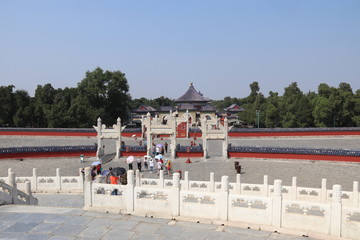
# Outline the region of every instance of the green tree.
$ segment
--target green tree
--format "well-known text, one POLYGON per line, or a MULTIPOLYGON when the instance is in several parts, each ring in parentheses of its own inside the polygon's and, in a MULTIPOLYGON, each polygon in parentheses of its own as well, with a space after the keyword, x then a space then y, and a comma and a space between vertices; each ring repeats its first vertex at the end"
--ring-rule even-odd
POLYGON ((92 123, 96 122, 97 117, 101 117, 104 124, 108 125, 112 125, 119 116, 124 123, 129 118, 129 107, 130 99, 128 83, 124 73, 117 71, 112 72, 110 71, 104 71, 99 67, 91 72, 87 71, 85 77, 78 85, 79 92, 78 103, 86 101, 90 109, 86 111, 89 115, 87 116, 92 123))
POLYGON ((13 118, 16 112, 16 104, 14 96, 13 89, 16 88, 12 85, 8 85, 10 86, 1 86, 0 89, 0 126, 8 126, 10 127, 14 126, 13 118))
POLYGON ((14 123, 16 127, 21 127, 32 126, 33 123, 32 118, 32 111, 33 113, 32 102, 30 96, 29 96, 27 91, 23 90, 18 90, 14 92, 14 97, 16 105, 16 112, 13 118, 14 123))

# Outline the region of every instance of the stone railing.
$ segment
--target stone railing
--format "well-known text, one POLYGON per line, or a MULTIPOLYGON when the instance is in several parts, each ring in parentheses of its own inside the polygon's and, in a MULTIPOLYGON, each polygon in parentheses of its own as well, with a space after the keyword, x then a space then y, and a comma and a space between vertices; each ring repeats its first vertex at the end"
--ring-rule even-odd
POLYGON ((340 128, 342 127, 336 128, 234 128, 234 127, 229 130, 229 132, 278 132, 347 132, 360 131, 360 127, 348 127, 340 128))
MULTIPOLYGON (((37 173, 36 168, 33 168, 33 175, 26 177, 16 177, 15 181, 17 185, 18 189, 25 190, 27 182, 31 182, 31 192, 37 193, 41 192, 50 193, 56 192, 57 193, 83 193, 83 176, 82 169, 79 169, 79 176, 61 176, 59 167, 56 170, 56 176, 38 176, 37 173)), ((8 177, 0 177, 0 181, 7 182, 11 176, 12 172, 12 168, 8 168, 8 177)))
POLYGON ((354 182, 354 188, 352 192, 343 192, 340 185, 334 185, 331 190, 326 190, 326 180, 322 180, 322 185, 321 189, 298 187, 296 183, 296 178, 293 178, 292 186, 282 186, 282 180, 275 180, 273 185, 269 185, 267 175, 262 184, 246 184, 242 182, 238 174, 236 183, 229 183, 227 176, 223 176, 220 182, 215 182, 213 172, 210 176, 210 181, 190 181, 186 171, 184 180, 180 180, 180 173, 174 173, 172 180, 165 180, 162 170, 158 179, 141 179, 138 172, 135 177, 132 170, 127 173, 127 185, 112 185, 92 182, 90 176, 90 168, 86 169, 84 196, 86 209, 94 208, 138 215, 182 219, 189 219, 227 225, 239 223, 245 223, 258 228, 275 230, 279 232, 295 230, 303 235, 311 237, 317 234, 354 239, 360 239, 360 216, 358 182, 354 182), (118 195, 111 195, 113 189, 117 189, 118 195))
POLYGON ((38 204, 38 200, 34 197, 32 195, 31 188, 31 184, 28 180, 25 184, 25 188, 24 191, 22 191, 18 190, 17 185, 15 181, 15 174, 11 173, 6 180, 7 181, 0 181, 0 205, 7 204, 17 204, 32 205, 36 205, 38 204))

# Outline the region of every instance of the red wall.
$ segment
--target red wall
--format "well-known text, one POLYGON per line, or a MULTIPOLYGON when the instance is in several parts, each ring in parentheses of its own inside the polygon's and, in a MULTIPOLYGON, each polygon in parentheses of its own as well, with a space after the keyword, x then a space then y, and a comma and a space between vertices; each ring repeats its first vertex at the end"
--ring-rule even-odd
POLYGON ((189 152, 191 153, 183 152, 176 152, 176 157, 180 157, 184 158, 191 157, 189 158, 198 157, 203 157, 203 152, 189 152))
POLYGON ((228 152, 228 155, 231 159, 231 157, 242 158, 271 158, 292 159, 314 160, 336 161, 358 162, 360 162, 360 157, 347 156, 343 156, 321 155, 299 154, 291 154, 269 153, 254 153, 232 152, 228 152))
POLYGON ((24 158, 39 158, 58 157, 70 157, 68 156, 75 157, 80 157, 81 154, 85 156, 86 157, 92 156, 96 156, 96 151, 77 151, 73 152, 34 152, 16 153, 12 153, 0 154, 0 159, 12 159, 17 158, 15 159, 24 158))
POLYGON ((229 132, 228 135, 230 137, 267 137, 286 136, 339 136, 356 135, 360 135, 360 131, 323 131, 314 131, 312 132, 229 132))
POLYGON ((31 131, 0 131, 0 135, 16 135, 35 136, 79 136, 96 137, 98 133, 94 132, 70 132, 72 131, 66 132, 47 131, 37 131, 39 132, 31 131))

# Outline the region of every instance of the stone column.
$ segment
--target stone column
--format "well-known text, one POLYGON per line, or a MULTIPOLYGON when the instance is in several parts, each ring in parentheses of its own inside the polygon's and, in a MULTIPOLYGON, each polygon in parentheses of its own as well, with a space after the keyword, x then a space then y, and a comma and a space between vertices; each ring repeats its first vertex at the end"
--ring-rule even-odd
POLYGON ((273 200, 272 219, 272 226, 279 228, 281 227, 282 206, 282 181, 277 179, 277 180, 274 181, 274 193, 273 200))
POLYGON ((205 116, 201 122, 202 135, 203 143, 204 159, 207 159, 208 155, 207 142, 207 118, 206 120, 205 116))
POLYGON ((92 207, 92 197, 94 193, 93 192, 92 185, 91 168, 92 167, 86 167, 84 171, 85 172, 84 179, 84 208, 86 209, 90 207, 92 207))
POLYGON ((224 119, 223 136, 223 154, 222 154, 224 159, 228 159, 228 150, 227 152, 228 144, 228 119, 226 118, 224 119))
POLYGON ((228 205, 229 185, 229 181, 228 176, 222 176, 221 181, 221 188, 220 199, 219 214, 220 220, 228 221, 228 205))
POLYGON ((60 169, 61 168, 56 168, 56 175, 55 180, 56 188, 58 192, 62 190, 61 182, 60 169))
POLYGON ((353 187, 352 200, 353 207, 359 207, 359 186, 358 181, 354 181, 353 183, 353 187))
POLYGON ((293 177, 292 180, 291 192, 290 199, 295 200, 297 199, 297 177, 293 177))
POLYGON ((143 124, 145 123, 146 130, 147 146, 147 154, 150 155, 152 154, 152 142, 151 125, 151 114, 148 112, 146 116, 146 118, 143 123, 143 124))
POLYGON ((268 176, 266 175, 264 175, 263 184, 263 189, 262 196, 267 197, 268 197, 268 185, 269 187, 268 182, 268 176))
POLYGON ((189 189, 189 172, 187 171, 185 171, 184 175, 184 179, 182 183, 182 190, 188 191, 189 189))
POLYGON ((117 120, 116 131, 117 138, 116 145, 116 158, 119 159, 121 155, 121 143, 122 139, 121 134, 121 121, 120 116, 117 120))
POLYGON ((172 134, 170 137, 170 148, 171 156, 174 160, 176 156, 176 144, 177 146, 176 137, 176 119, 175 113, 172 113, 170 117, 171 120, 172 134))
POLYGON ((210 175, 210 181, 208 187, 209 192, 215 192, 215 181, 214 172, 211 172, 210 175))
POLYGON ((136 176, 136 180, 135 178, 136 186, 139 187, 140 185, 141 180, 140 173, 139 168, 138 170, 137 168, 135 172, 136 176))
POLYGON ((164 171, 162 170, 160 170, 159 177, 159 183, 158 187, 160 188, 164 188, 164 171))
POLYGON ((327 186, 326 188, 327 183, 327 179, 322 179, 321 186, 321 197, 320 202, 322 203, 326 203, 327 201, 327 186))
POLYGON ((31 184, 33 191, 37 191, 38 189, 37 174, 37 169, 35 168, 33 168, 33 174, 31 180, 31 184))
POLYGON ((127 212, 130 213, 134 211, 134 171, 132 170, 128 170, 127 174, 127 178, 126 195, 126 202, 127 212))
POLYGON ((342 209, 342 205, 341 200, 342 190, 340 185, 333 185, 332 203, 331 206, 331 219, 330 224, 331 222, 330 231, 330 235, 338 237, 342 236, 341 235, 341 227, 342 209))
POLYGON ((96 129, 97 133, 97 143, 98 147, 97 152, 97 157, 100 158, 103 156, 104 152, 103 148, 101 147, 103 146, 102 139, 102 124, 100 116, 97 120, 97 125, 96 129))
POLYGON ((237 174, 236 177, 235 190, 235 194, 241 194, 241 174, 237 174))
POLYGON ((173 186, 171 192, 171 208, 172 217, 176 217, 180 215, 180 174, 176 172, 173 175, 173 186))

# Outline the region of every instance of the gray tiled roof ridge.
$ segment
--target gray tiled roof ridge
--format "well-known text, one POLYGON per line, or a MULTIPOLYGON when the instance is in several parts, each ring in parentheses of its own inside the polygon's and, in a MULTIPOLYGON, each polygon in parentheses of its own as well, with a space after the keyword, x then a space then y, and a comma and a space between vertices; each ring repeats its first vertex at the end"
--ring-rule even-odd
POLYGON ((188 90, 180 97, 174 101, 177 102, 208 102, 211 100, 207 98, 202 96, 199 92, 196 91, 192 83, 191 83, 188 90))

